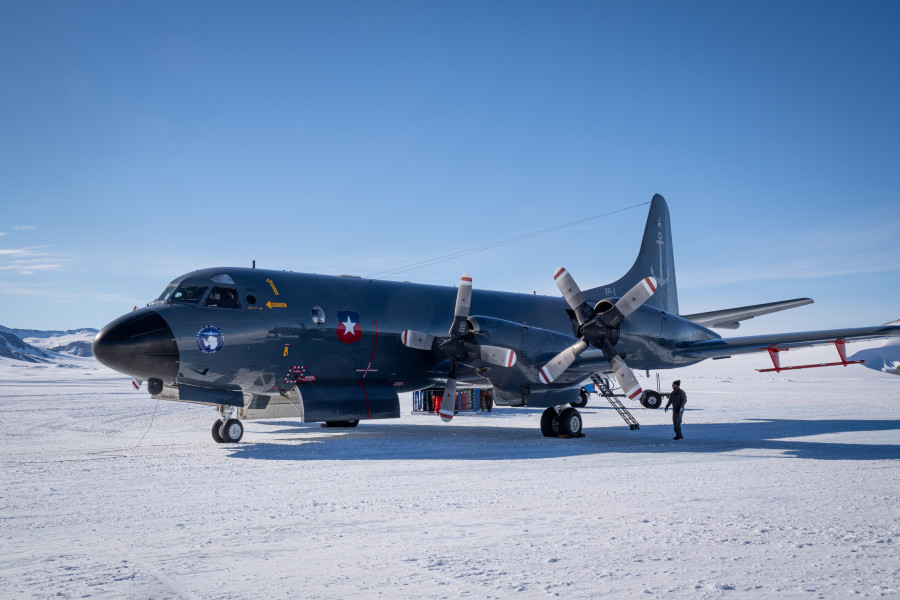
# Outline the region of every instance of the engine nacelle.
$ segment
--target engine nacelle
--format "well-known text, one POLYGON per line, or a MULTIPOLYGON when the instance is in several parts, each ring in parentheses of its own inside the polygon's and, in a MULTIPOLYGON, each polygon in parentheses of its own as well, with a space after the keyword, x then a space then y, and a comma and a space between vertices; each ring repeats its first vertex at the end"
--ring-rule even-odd
POLYGON ((514 350, 519 358, 530 363, 529 357, 535 356, 539 353, 545 353, 550 349, 557 348, 561 350, 572 344, 574 340, 571 336, 557 332, 492 317, 474 316, 468 319, 469 331, 475 335, 479 343, 504 347, 514 350))

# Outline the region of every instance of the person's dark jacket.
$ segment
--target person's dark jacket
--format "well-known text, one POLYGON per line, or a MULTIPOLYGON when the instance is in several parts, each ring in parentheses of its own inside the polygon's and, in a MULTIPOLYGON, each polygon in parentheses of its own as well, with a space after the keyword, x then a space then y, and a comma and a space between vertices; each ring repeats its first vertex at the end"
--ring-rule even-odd
POLYGON ((680 387, 676 387, 669 396, 669 400, 665 408, 667 409, 671 406, 676 411, 682 411, 686 403, 686 394, 680 387))

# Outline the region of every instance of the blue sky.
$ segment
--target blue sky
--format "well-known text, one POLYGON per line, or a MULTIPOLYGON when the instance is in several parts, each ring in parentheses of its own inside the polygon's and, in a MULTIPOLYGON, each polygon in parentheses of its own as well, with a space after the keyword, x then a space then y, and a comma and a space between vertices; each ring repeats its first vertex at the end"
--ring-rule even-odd
MULTIPOLYGON (((178 274, 208 266, 237 265, 322 273, 363 275, 645 202, 656 192, 667 197, 672 215, 681 309, 688 313, 809 295, 817 304, 747 323, 740 334, 866 325, 900 318, 900 196, 897 184, 900 130, 900 6, 895 3, 767 2, 265 2, 2 2, 0 17, 0 325, 34 328, 98 327, 154 297, 178 274)), ((633 263, 647 213, 640 208, 400 275, 406 280, 453 285, 466 270, 479 288, 557 294, 551 273, 565 265, 585 288, 616 280, 633 263)))

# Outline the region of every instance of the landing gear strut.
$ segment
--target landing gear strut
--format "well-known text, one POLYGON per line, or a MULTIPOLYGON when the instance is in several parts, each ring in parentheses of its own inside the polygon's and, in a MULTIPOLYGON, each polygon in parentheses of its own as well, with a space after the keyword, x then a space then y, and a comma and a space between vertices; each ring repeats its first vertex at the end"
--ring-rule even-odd
POLYGON ((236 443, 241 440, 244 432, 244 427, 240 420, 233 418, 234 412, 233 408, 226 409, 223 405, 221 409, 221 417, 213 424, 211 433, 214 440, 218 443, 236 443))

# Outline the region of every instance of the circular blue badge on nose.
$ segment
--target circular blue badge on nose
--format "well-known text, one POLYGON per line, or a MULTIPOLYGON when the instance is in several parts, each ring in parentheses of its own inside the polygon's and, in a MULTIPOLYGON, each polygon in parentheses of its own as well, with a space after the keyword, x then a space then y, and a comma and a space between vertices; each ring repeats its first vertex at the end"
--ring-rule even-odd
POLYGON ((222 330, 218 327, 214 325, 207 325, 200 330, 197 335, 197 343, 198 347, 203 353, 212 354, 220 350, 224 345, 224 335, 222 330))

